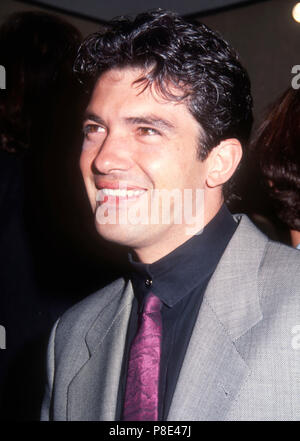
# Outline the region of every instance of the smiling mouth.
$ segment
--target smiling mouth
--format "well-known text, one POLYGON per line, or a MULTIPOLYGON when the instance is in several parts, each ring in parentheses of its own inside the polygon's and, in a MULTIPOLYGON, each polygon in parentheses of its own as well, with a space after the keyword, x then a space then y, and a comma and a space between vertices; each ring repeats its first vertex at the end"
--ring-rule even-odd
POLYGON ((97 191, 96 197, 96 201, 98 204, 107 203, 117 204, 121 202, 129 201, 133 201, 137 199, 141 196, 146 193, 147 190, 143 189, 131 189, 127 190, 118 188, 118 189, 105 188, 101 188, 101 189, 97 191))

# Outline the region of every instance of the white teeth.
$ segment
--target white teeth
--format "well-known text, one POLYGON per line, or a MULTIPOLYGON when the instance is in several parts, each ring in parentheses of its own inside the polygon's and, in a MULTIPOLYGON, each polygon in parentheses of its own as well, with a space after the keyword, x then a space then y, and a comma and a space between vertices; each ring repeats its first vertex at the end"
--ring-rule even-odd
POLYGON ((138 196, 145 192, 145 190, 132 190, 116 189, 112 189, 104 188, 100 190, 103 194, 107 196, 124 197, 129 197, 138 196))

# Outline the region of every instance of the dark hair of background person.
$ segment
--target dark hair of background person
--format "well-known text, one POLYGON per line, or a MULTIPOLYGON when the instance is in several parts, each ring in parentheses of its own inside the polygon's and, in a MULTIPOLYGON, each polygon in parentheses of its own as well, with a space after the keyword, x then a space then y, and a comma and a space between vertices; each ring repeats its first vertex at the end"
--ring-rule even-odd
POLYGON ((289 88, 272 106, 261 125, 251 145, 251 149, 259 160, 259 165, 265 190, 273 205, 276 215, 285 226, 290 230, 295 230, 300 231, 300 89, 289 88))
MULTIPOLYGON (((199 141, 198 158, 203 161, 212 149, 224 139, 237 138, 244 146, 248 141, 252 124, 252 99, 250 91, 250 83, 247 73, 240 63, 235 52, 223 38, 203 24, 189 23, 174 13, 159 9, 141 14, 133 20, 123 17, 110 22, 111 27, 107 32, 91 34, 82 44, 75 65, 75 70, 84 84, 91 89, 102 73, 112 68, 133 67, 142 68, 146 74, 136 81, 147 87, 154 87, 158 93, 166 99, 178 102, 186 102, 191 113, 204 129, 199 141)), ((227 199, 233 189, 224 184, 224 194, 227 199)))
MULTIPOLYGON (((1 93, 0 108, 0 149, 15 153, 21 153, 25 150, 34 148, 37 137, 37 120, 41 121, 51 114, 50 108, 56 104, 55 100, 66 85, 66 78, 70 79, 70 74, 74 58, 81 40, 80 32, 70 24, 55 16, 40 12, 23 12, 12 14, 0 29, 0 63, 5 67, 7 76, 7 88, 1 93)), ((45 121, 38 134, 42 134, 45 126, 45 121)))

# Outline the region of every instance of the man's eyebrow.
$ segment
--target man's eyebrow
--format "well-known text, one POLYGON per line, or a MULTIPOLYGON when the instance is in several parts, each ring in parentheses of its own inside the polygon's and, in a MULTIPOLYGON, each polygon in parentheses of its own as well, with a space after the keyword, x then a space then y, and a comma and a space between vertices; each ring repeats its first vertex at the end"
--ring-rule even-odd
MULTIPOLYGON (((174 124, 167 120, 159 117, 157 117, 154 115, 141 115, 143 116, 130 117, 126 117, 125 116, 124 121, 129 124, 138 124, 151 125, 158 128, 165 129, 173 130, 175 128, 174 124)), ((101 117, 100 116, 90 112, 87 112, 84 116, 83 120, 85 121, 90 120, 95 122, 98 124, 104 125, 105 124, 101 117)))
POLYGON ((102 125, 104 125, 104 120, 103 122, 102 118, 97 115, 93 113, 87 112, 84 116, 83 120, 84 122, 88 120, 90 120, 102 125))
POLYGON ((124 118, 126 123, 135 124, 140 124, 151 125, 158 128, 165 129, 175 129, 175 128, 174 124, 169 121, 165 119, 160 118, 153 115, 143 115, 145 116, 133 117, 128 117, 124 118))

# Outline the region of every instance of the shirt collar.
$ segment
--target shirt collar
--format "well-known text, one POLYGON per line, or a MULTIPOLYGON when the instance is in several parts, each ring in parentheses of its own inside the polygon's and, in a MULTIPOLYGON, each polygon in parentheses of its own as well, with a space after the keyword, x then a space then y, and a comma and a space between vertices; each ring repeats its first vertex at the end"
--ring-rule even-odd
POLYGON ((201 233, 195 235, 167 255, 152 264, 146 264, 134 261, 132 254, 129 253, 129 260, 131 267, 131 279, 133 284, 134 292, 141 304, 146 295, 152 292, 160 298, 167 306, 171 307, 188 294, 195 288, 206 280, 214 271, 224 251, 236 228, 237 224, 227 208, 224 204, 214 218, 206 225, 201 233))

